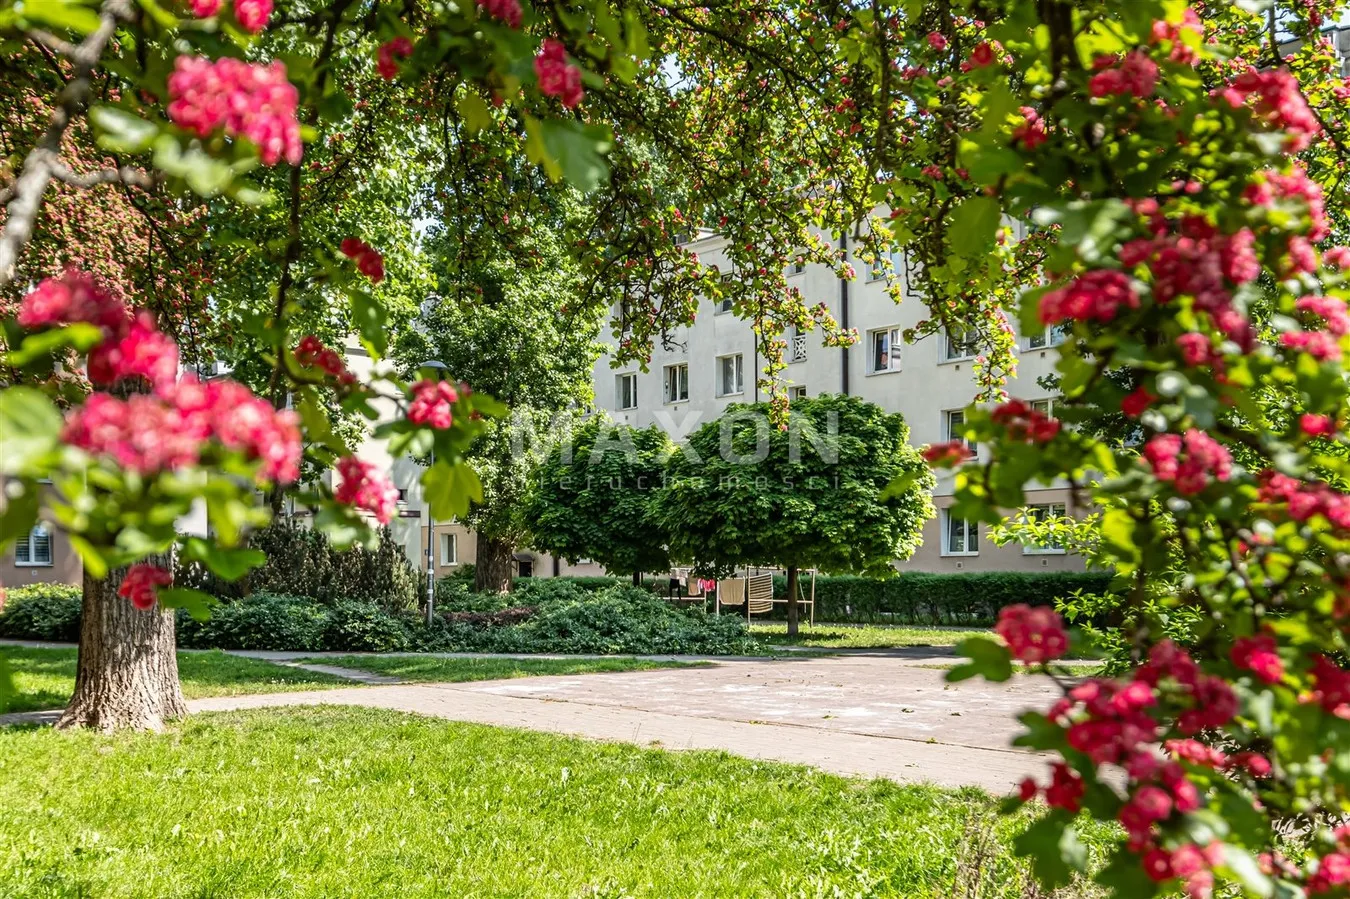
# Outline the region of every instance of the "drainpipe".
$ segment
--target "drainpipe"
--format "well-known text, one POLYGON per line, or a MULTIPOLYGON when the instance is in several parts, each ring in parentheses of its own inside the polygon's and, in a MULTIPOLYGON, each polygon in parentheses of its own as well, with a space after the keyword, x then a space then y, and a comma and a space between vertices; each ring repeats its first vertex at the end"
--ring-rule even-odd
MULTIPOLYGON (((840 323, 842 328, 845 332, 850 327, 849 280, 840 278, 840 304, 841 308, 840 323)), ((846 396, 850 394, 849 347, 841 347, 841 393, 846 396)), ((840 249, 846 254, 848 249, 847 234, 843 232, 840 239, 840 249)))
POLYGON ((752 346, 753 367, 752 368, 752 377, 754 381, 754 403, 760 402, 760 390, 758 380, 758 375, 759 371, 758 364, 758 344, 756 339, 752 346))

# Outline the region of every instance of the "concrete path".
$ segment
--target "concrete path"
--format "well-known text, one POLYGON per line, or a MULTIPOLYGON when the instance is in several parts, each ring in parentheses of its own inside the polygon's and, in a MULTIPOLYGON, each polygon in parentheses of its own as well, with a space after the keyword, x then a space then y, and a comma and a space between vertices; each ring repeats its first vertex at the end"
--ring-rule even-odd
MULTIPOLYGON (((1045 776, 1046 758, 1009 747, 1019 728, 1014 716, 1024 708, 1046 708, 1058 694, 1056 686, 1043 679, 1020 677, 1005 685, 975 681, 947 685, 942 671, 918 666, 938 661, 933 653, 924 658, 865 655, 720 661, 709 667, 513 679, 452 684, 407 684, 195 700, 189 704, 194 712, 325 704, 385 708, 455 720, 544 731, 672 749, 717 749, 752 758, 807 764, 837 773, 952 786, 973 785, 1003 794, 1027 774, 1045 776)), ((49 720, 50 715, 0 716, 0 724, 49 720)))

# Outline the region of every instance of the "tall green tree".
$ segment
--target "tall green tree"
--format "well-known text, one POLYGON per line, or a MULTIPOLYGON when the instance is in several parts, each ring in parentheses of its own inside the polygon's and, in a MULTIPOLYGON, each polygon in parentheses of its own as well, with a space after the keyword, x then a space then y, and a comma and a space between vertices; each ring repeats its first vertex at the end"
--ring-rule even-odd
POLYGON ((664 481, 666 465, 675 448, 669 437, 655 425, 639 430, 595 416, 558 441, 533 474, 532 485, 520 511, 528 525, 530 545, 575 563, 582 558, 593 559, 613 574, 631 574, 636 584, 642 572, 660 571, 669 567, 668 535, 656 515, 653 500, 664 481))
POLYGON ((917 450, 908 443, 909 429, 902 416, 856 397, 825 395, 794 402, 786 429, 772 425, 770 403, 731 405, 723 416, 700 427, 672 459, 665 486, 655 501, 656 515, 670 537, 671 556, 703 567, 721 571, 747 565, 779 566, 787 570, 788 632, 796 634, 798 626, 797 584, 799 568, 878 576, 892 572, 891 562, 909 557, 921 544, 923 523, 935 514, 930 493, 936 481, 917 450), (907 486, 887 491, 888 485, 904 480, 907 486))

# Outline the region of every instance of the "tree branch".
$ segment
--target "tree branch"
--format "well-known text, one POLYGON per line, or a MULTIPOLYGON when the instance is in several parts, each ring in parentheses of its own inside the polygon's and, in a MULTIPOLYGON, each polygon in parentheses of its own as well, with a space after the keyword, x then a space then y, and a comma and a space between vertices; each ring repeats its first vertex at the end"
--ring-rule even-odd
POLYGON ((105 0, 99 13, 100 25, 68 54, 74 68, 72 76, 57 99, 57 104, 43 137, 26 158, 22 169, 11 190, 12 200, 8 203, 6 219, 0 235, 0 287, 6 287, 15 276, 19 254, 30 240, 42 199, 50 182, 64 165, 60 158, 61 144, 71 121, 85 109, 90 92, 93 72, 119 22, 130 15, 128 0, 105 0))

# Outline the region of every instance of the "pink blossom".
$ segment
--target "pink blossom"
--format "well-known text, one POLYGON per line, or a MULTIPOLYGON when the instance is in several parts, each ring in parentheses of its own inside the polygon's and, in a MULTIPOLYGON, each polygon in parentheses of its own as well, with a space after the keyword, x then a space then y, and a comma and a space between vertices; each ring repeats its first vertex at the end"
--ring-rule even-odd
POLYGON ((110 386, 128 378, 142 377, 155 387, 172 383, 177 376, 179 360, 178 346, 171 338, 158 330, 150 313, 142 309, 122 336, 104 342, 90 351, 88 359, 88 373, 91 382, 98 385, 110 386))
POLYGON ((69 416, 61 440, 66 444, 112 460, 121 467, 146 475, 195 465, 199 458, 201 439, 189 431, 179 410, 152 395, 135 394, 123 400, 105 393, 94 393, 69 416))
POLYGON ((388 524, 397 511, 398 491, 387 475, 382 473, 372 464, 351 455, 338 460, 337 471, 341 479, 333 494, 337 502, 359 508, 371 513, 380 524, 388 524))
POLYGON ((1134 309, 1139 307, 1139 299, 1126 275, 1119 271, 1106 269, 1087 272, 1065 286, 1043 295, 1039 312, 1041 321, 1046 324, 1053 324, 1068 319, 1105 322, 1112 321, 1122 307, 1134 309))
POLYGON ((173 123, 204 138, 221 128, 229 135, 248 139, 257 145, 263 164, 271 166, 284 159, 292 164, 298 164, 303 151, 297 114, 299 92, 287 79, 285 64, 278 60, 266 65, 248 63, 228 56, 214 61, 205 58, 182 55, 175 57, 173 73, 168 78, 169 97, 168 114, 173 123))
POLYGON ((144 611, 153 608, 157 600, 158 588, 170 585, 173 579, 172 573, 161 567, 147 563, 138 563, 128 569, 118 591, 119 595, 129 600, 136 608, 144 611))
POLYGON ((992 45, 987 41, 982 41, 973 49, 969 62, 972 67, 980 68, 990 66, 995 60, 995 54, 992 45))
POLYGON ((499 20, 511 27, 517 29, 521 27, 522 19, 522 8, 518 0, 476 0, 477 4, 490 16, 499 20))
POLYGON ((550 38, 544 40, 539 53, 534 60, 534 66, 540 89, 545 95, 559 98, 565 108, 571 109, 577 106, 583 98, 584 94, 581 71, 578 67, 568 62, 564 45, 558 40, 550 38))
POLYGON ((191 0, 190 6, 194 16, 201 18, 208 18, 216 15, 219 11, 221 4, 221 0, 191 0))
POLYGON ((1014 128, 1011 136, 1015 142, 1020 142, 1026 150, 1033 150, 1048 139, 1045 124, 1035 109, 1031 107, 1024 106, 1019 108, 1024 123, 1014 128))
POLYGON ((372 282, 378 284, 384 279, 385 273, 382 255, 360 239, 350 237, 343 240, 340 248, 342 253, 355 261, 360 272, 370 278, 372 282))
POLYGON ((1342 353, 1339 341, 1329 333, 1320 331, 1293 331, 1280 334, 1280 344, 1286 348, 1307 353, 1318 361, 1339 361, 1342 353))
POLYGON ((1166 434, 1157 435, 1144 446, 1143 454, 1158 480, 1173 484, 1179 494, 1194 495, 1205 489, 1212 480, 1228 481, 1232 473, 1232 459, 1227 449, 1207 434, 1196 429, 1190 429, 1184 435, 1166 434))
POLYGON ((417 425, 428 425, 434 429, 445 429, 450 428, 453 420, 453 404, 458 401, 459 395, 452 384, 445 381, 434 381, 422 379, 412 385, 413 399, 409 407, 408 420, 417 425))
POLYGON ((399 69, 399 59, 405 59, 411 56, 415 48, 407 36, 399 36, 386 42, 379 47, 377 53, 377 71, 384 80, 392 80, 397 77, 399 69))
POLYGON ((1311 437, 1319 437, 1334 438, 1337 432, 1336 422, 1329 416, 1311 413, 1303 413, 1299 419, 1299 426, 1303 433, 1311 437))
POLYGON ((1081 777, 1074 771, 1064 764, 1057 762, 1052 769, 1052 784, 1044 790, 1046 803, 1053 808, 1060 808, 1076 813, 1081 808, 1081 798, 1085 791, 1085 785, 1081 777))
POLYGON ((119 336, 128 325, 129 315, 123 303, 111 295, 95 277, 71 267, 59 278, 46 278, 23 298, 16 322, 25 329, 81 323, 93 324, 101 328, 106 336, 119 336))
POLYGON ((1093 97, 1130 94, 1138 98, 1148 97, 1154 92, 1158 75, 1158 66, 1143 50, 1132 50, 1118 64, 1116 59, 1108 57, 1099 59, 1094 67, 1100 70, 1089 79, 1089 91, 1093 97))
POLYGON ((1286 133, 1285 148, 1288 152, 1299 152, 1310 146, 1313 137, 1321 133, 1321 126, 1302 94, 1295 78, 1286 68, 1259 70, 1252 68, 1215 93, 1235 109, 1249 104, 1255 118, 1262 121, 1273 131, 1286 133))
POLYGON ((1137 418, 1159 398, 1142 386, 1126 396, 1121 403, 1121 412, 1130 418, 1137 418))
POLYGON ((1230 651, 1230 659, 1236 667, 1253 672, 1259 680, 1267 684, 1276 684, 1283 678, 1284 666, 1277 652, 1277 646, 1275 637, 1265 634, 1238 638, 1230 651))
POLYGON ((1005 642, 1014 657, 1027 664, 1040 664, 1061 658, 1068 652, 1068 635, 1059 614, 1052 608, 1045 606, 1032 607, 1025 604, 1017 604, 1001 608, 995 631, 1005 642))
POLYGON ((234 12, 236 20, 245 31, 255 34, 261 31, 266 27, 273 9, 273 0, 234 0, 234 12))
POLYGON ((1014 399, 1000 405, 992 411, 991 418, 994 423, 1003 427, 1011 440, 1042 445, 1049 442, 1059 433, 1061 425, 1060 421, 1034 409, 1024 401, 1014 399))
POLYGON ((928 34, 926 38, 927 42, 931 48, 937 51, 944 51, 948 45, 948 41, 946 37, 937 31, 933 31, 928 34))

